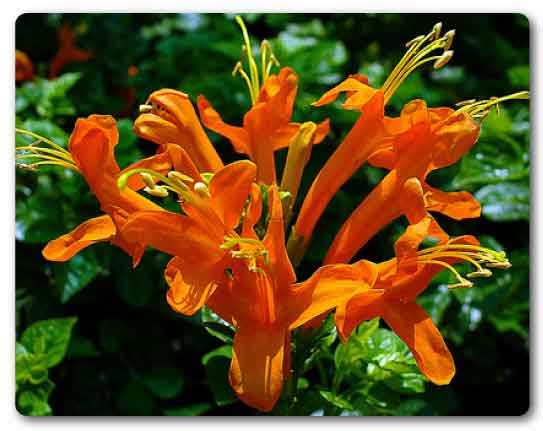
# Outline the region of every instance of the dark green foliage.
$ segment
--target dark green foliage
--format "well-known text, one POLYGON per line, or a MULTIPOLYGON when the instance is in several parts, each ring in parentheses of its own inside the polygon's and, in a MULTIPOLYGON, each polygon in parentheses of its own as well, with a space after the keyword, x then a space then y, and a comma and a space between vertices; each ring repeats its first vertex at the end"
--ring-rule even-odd
MULTIPOLYGON (((79 176, 54 166, 35 172, 17 171, 16 184, 16 375, 18 411, 26 415, 201 415, 256 414, 238 401, 228 382, 233 329, 207 308, 193 318, 176 314, 166 305, 163 272, 169 258, 148 249, 137 270, 123 251, 106 244, 93 246, 66 263, 45 262, 40 252, 46 242, 71 230, 86 219, 100 215, 99 204, 79 176)), ((482 203, 482 218, 458 223, 440 216, 439 221, 451 235, 474 234, 488 247, 506 250, 514 267, 507 271, 496 270, 493 278, 477 281, 474 289, 449 291, 447 275, 437 277, 419 300, 442 332, 456 361, 457 375, 448 387, 437 387, 423 379, 407 347, 379 319, 363 323, 345 345, 338 340, 331 315, 319 330, 293 333, 293 380, 288 383, 273 415, 520 415, 528 410, 528 370, 529 308, 530 120, 528 103, 511 102, 488 114, 478 143, 457 165, 431 173, 428 182, 445 190, 470 190, 482 203)), ((138 107, 151 92, 168 86, 188 93, 193 101, 203 93, 228 123, 239 124, 251 101, 242 80, 229 74, 241 55, 241 35, 232 15, 104 14, 26 14, 16 21, 16 47, 31 56, 39 76, 33 81, 16 86, 16 126, 41 134, 66 147, 76 118, 96 113, 116 116, 121 137, 115 153, 121 168, 155 151, 155 145, 138 139, 131 131, 138 107), (67 20, 79 33, 77 45, 95 53, 89 62, 68 64, 56 80, 47 80, 48 65, 57 48, 56 31, 67 20), (137 75, 128 76, 128 67, 137 66, 137 75)), ((338 103, 318 109, 310 106, 322 93, 351 73, 367 73, 372 85, 380 85, 404 52, 403 43, 443 20, 444 29, 456 28, 453 61, 442 70, 422 69, 405 81, 386 109, 395 116, 407 100, 423 97, 430 106, 452 106, 461 100, 504 95, 529 88, 528 21, 522 15, 250 14, 244 16, 254 43, 268 38, 282 66, 292 66, 300 77, 294 121, 319 121, 331 117, 331 131, 325 142, 314 148, 298 195, 303 198, 316 174, 355 121, 356 113, 342 110, 338 103)), ((385 172, 366 166, 359 170, 334 198, 317 226, 317 235, 297 272, 301 281, 318 267, 338 228, 385 172)), ((357 256, 377 261, 393 256, 393 243, 406 225, 401 219, 379 233, 357 256)), ((240 159, 225 139, 208 132, 225 162, 240 159)), ((29 145, 33 140, 17 134, 16 145, 29 145)), ((286 152, 278 152, 278 171, 282 169, 286 152)))

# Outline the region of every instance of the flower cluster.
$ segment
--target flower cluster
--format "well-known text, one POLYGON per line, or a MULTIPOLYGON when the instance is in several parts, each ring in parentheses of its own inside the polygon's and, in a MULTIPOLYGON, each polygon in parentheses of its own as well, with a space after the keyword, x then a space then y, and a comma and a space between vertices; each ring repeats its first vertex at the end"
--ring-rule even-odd
MULTIPOLYGON (((257 62, 244 21, 237 17, 243 36, 243 58, 232 71, 246 82, 252 104, 239 127, 227 124, 204 96, 197 97, 197 113, 187 93, 171 89, 160 89, 149 96, 133 126, 137 136, 157 144, 156 153, 121 170, 114 155, 119 135, 114 118, 104 114, 78 119, 71 135, 68 150, 30 132, 19 130, 38 139, 33 144, 17 148, 20 168, 35 169, 42 165, 57 165, 81 174, 98 200, 103 214, 85 221, 69 233, 49 242, 42 252, 46 260, 65 261, 95 242, 110 242, 131 256, 136 267, 148 245, 172 256, 163 274, 169 287, 166 299, 173 311, 192 316, 205 305, 236 329, 229 380, 240 400, 262 411, 272 410, 290 373, 291 332, 299 327, 317 327, 328 312, 335 310, 336 327, 344 341, 361 322, 380 316, 411 350, 422 373, 435 384, 448 384, 455 373, 454 361, 437 327, 416 300, 437 273, 448 270, 457 280, 449 288, 471 288, 476 277, 490 277, 492 268, 505 269, 511 266, 504 253, 481 247, 474 236, 450 237, 431 214, 437 212, 457 220, 480 217, 480 205, 469 192, 444 192, 426 183, 429 172, 454 164, 476 143, 485 114, 503 100, 528 98, 525 92, 488 100, 463 102, 455 109, 445 107, 431 108, 422 100, 407 102, 398 117, 387 116, 384 108, 397 89, 411 72, 427 62, 440 69, 451 59, 454 30, 442 34, 441 25, 407 43, 407 51, 381 88, 372 87, 365 76, 353 74, 312 104, 316 107, 331 103, 345 92, 344 108, 359 112, 358 119, 317 175, 303 200, 299 214, 292 214, 303 172, 314 145, 326 139, 331 123, 292 122, 299 77, 289 66, 272 73, 279 64, 266 40, 262 42, 257 62), (295 270, 309 245, 320 216, 342 185, 366 163, 389 171, 346 220, 330 246, 322 266, 307 279, 298 282, 295 270), (378 263, 365 260, 349 263, 365 244, 385 226, 404 215, 409 225, 395 243, 393 259, 378 263), (229 139, 235 151, 248 158, 225 165, 207 135, 205 127, 229 139), (277 180, 274 152, 281 149, 289 149, 281 180, 277 180), (168 211, 142 193, 158 198, 175 197, 179 211, 168 211), (473 268, 465 275, 453 266, 461 262, 473 268), (435 240, 433 247, 420 247, 427 238, 435 240)), ((73 37, 66 37, 64 50, 79 60, 89 55, 73 48, 73 37)), ((26 58, 18 54, 22 78, 26 58)))

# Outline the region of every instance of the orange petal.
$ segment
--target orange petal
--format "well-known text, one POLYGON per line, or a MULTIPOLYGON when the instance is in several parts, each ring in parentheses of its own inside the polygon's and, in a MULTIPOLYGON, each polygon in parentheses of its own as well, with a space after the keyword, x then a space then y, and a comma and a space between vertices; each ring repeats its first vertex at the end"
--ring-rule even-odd
POLYGON ((446 215, 456 220, 461 220, 467 218, 475 218, 480 217, 481 209, 479 202, 468 192, 444 192, 438 189, 432 187, 423 183, 424 195, 426 202, 426 207, 428 211, 435 211, 446 215))
POLYGON ((256 176, 256 168, 255 164, 248 160, 241 160, 230 164, 215 173, 209 184, 209 189, 211 196, 211 201, 215 212, 225 225, 227 230, 231 230, 238 225, 243 207, 248 196, 251 191, 252 184, 256 176))
POLYGON ((222 119, 218 113, 202 94, 197 98, 197 104, 201 120, 206 127, 223 136, 229 139, 236 152, 246 154, 251 158, 251 150, 249 140, 250 139, 246 131, 241 127, 232 126, 224 123, 222 119))
POLYGON ((234 337, 233 354, 229 377, 231 386, 242 401, 250 406, 262 411, 271 411, 280 395, 284 379, 287 377, 284 372, 287 350, 285 346, 290 342, 290 337, 286 328, 264 327, 239 327, 234 337))
POLYGON ((428 171, 448 166, 455 163, 465 154, 466 154, 477 141, 480 131, 480 125, 475 122, 470 116, 464 113, 455 113, 436 125, 432 128, 433 136, 432 163, 428 171))
POLYGON ((189 98, 186 94, 176 90, 168 89, 162 89, 152 93, 149 97, 147 103, 152 105, 152 113, 174 124, 181 135, 176 142, 181 144, 200 170, 214 172, 223 167, 223 163, 204 130, 189 98))
POLYGON ((121 230, 122 236, 132 241, 151 246, 173 256, 178 256, 192 262, 196 271, 203 262, 210 263, 216 263, 223 258, 225 252, 219 248, 223 241, 224 231, 220 226, 202 225, 191 218, 166 211, 141 211, 130 215, 121 230))
POLYGON ((198 267, 194 267, 191 262, 179 257, 175 257, 169 262, 165 272, 165 278, 170 288, 167 294, 167 302, 176 312, 188 315, 193 315, 204 305, 215 290, 222 274, 206 262, 202 262, 198 267))
POLYGON ((307 280, 294 286, 292 293, 293 297, 288 305, 288 312, 292 315, 290 329, 294 329, 332 309, 348 302, 353 296, 372 288, 377 276, 376 266, 369 261, 361 261, 354 265, 347 265, 341 264, 324 266, 318 270, 307 280))
POLYGON ((90 219, 84 222, 68 233, 56 239, 49 242, 42 251, 43 256, 48 260, 55 261, 65 261, 70 259, 81 250, 97 242, 110 240, 116 233, 116 228, 110 216, 106 215, 90 219))
POLYGON ((165 145, 169 143, 175 144, 184 147, 188 146, 192 149, 193 143, 189 136, 187 136, 183 133, 184 129, 179 129, 175 124, 170 121, 168 121, 157 115, 152 113, 143 113, 138 116, 134 123, 134 132, 140 137, 160 145, 165 145))
POLYGON ((356 74, 358 75, 351 75, 342 82, 327 92, 318 100, 312 103, 312 106, 322 106, 331 103, 336 100, 339 95, 343 92, 360 92, 361 96, 352 101, 361 102, 363 98, 363 95, 369 96, 367 99, 371 98, 373 94, 376 90, 368 86, 368 81, 366 76, 356 74))
POLYGON ((455 367, 453 358, 438 330, 422 307, 413 302, 404 304, 396 303, 387 303, 383 310, 383 318, 391 328, 406 344, 413 354, 421 372, 431 381, 438 385, 449 384, 455 373, 455 367))
POLYGON ((254 228, 255 224, 260 220, 262 211, 262 199, 260 187, 256 183, 252 183, 251 190, 250 199, 246 214, 243 221, 242 232, 243 237, 257 238, 254 228))
POLYGON ((310 239, 316 224, 329 202, 342 185, 364 164, 385 136, 384 128, 381 126, 384 115, 383 94, 379 90, 363 108, 363 112, 351 130, 340 145, 328 160, 315 179, 303 202, 295 227, 297 235, 303 237, 306 244, 310 239))
POLYGON ((100 179, 106 175, 113 176, 117 174, 120 170, 115 160, 114 153, 114 148, 117 144, 118 140, 118 133, 115 120, 110 116, 100 116, 94 115, 84 119, 78 119, 70 138, 69 147, 72 157, 86 179, 89 185, 99 187, 100 179))
POLYGON ((353 297, 347 302, 338 306, 335 315, 335 321, 338 332, 342 341, 346 341, 354 329, 361 323, 374 318, 382 314, 384 305, 383 298, 383 290, 374 288, 362 292, 353 297))
POLYGON ((277 284, 278 289, 283 290, 289 289, 291 283, 296 280, 296 276, 285 247, 285 237, 282 205, 279 196, 278 186, 274 185, 269 188, 268 196, 269 210, 269 220, 266 234, 263 241, 269 254, 269 259, 277 284))

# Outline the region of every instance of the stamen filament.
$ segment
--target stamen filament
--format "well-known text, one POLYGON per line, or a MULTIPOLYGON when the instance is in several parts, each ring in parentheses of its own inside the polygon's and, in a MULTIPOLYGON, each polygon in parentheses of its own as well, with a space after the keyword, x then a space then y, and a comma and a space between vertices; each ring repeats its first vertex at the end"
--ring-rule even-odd
POLYGON ((498 97, 494 97, 490 99, 486 100, 476 101, 473 100, 460 102, 456 105, 461 107, 455 112, 464 112, 473 117, 480 117, 486 115, 490 109, 494 106, 498 106, 499 103, 509 100, 524 100, 529 99, 529 91, 523 91, 515 93, 506 96, 498 97))
POLYGON ((29 151, 37 155, 40 153, 44 153, 52 155, 58 157, 56 158, 61 158, 71 163, 75 163, 70 153, 66 151, 62 151, 46 148, 37 147, 32 145, 27 145, 29 146, 16 147, 16 151, 29 151))
MULTIPOLYGON (((459 285, 469 287, 467 286, 471 287, 473 284, 461 276, 459 272, 451 265, 445 262, 437 260, 429 259, 428 260, 424 259, 419 259, 419 262, 426 264, 432 264, 441 266, 449 270, 456 277, 459 282, 459 285)), ((455 287, 458 285, 454 285, 455 287)))
POLYGON ((447 32, 444 36, 440 37, 441 27, 441 23, 437 23, 433 28, 431 32, 425 36, 419 36, 407 43, 406 46, 408 50, 393 70, 385 81, 382 87, 385 103, 387 103, 396 90, 407 77, 411 73, 417 68, 426 63, 434 60, 434 68, 439 68, 445 65, 452 57, 453 51, 448 50, 451 46, 454 35, 454 30, 447 32), (442 49, 445 51, 440 55, 427 57, 430 53, 437 49, 442 49), (427 42, 431 42, 425 46, 424 46, 427 42))
POLYGON ((49 139, 30 131, 23 129, 15 128, 16 133, 18 133, 31 136, 35 138, 39 141, 43 142, 58 150, 62 152, 69 153, 66 149, 50 140, 49 139))

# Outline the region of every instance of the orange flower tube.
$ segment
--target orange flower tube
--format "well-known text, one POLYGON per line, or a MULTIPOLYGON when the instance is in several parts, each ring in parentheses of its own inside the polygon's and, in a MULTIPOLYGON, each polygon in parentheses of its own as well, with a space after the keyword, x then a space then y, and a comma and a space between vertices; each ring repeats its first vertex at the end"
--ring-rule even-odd
POLYGON ((256 173, 255 165, 247 161, 239 161, 226 166, 214 175, 207 188, 201 186, 185 191, 183 207, 186 215, 165 212, 145 211, 132 214, 123 228, 123 234, 137 242, 150 245, 174 256, 166 268, 165 277, 170 287, 167 296, 168 303, 175 311, 185 314, 193 314, 206 304, 236 328, 230 372, 230 383, 239 398, 248 405, 263 411, 270 411, 278 400, 283 384, 290 374, 290 331, 344 302, 361 290, 370 288, 376 276, 371 266, 353 269, 346 265, 323 267, 304 283, 295 284, 295 274, 286 252, 284 241, 284 223, 278 189, 274 184, 269 191, 270 218, 264 238, 260 240, 253 229, 262 212, 260 188, 253 183, 256 173), (233 228, 238 226, 244 206, 245 212, 239 235, 233 228), (334 282, 340 276, 349 277, 351 281, 334 282), (248 194, 250 198, 248 205, 244 204, 248 194))

